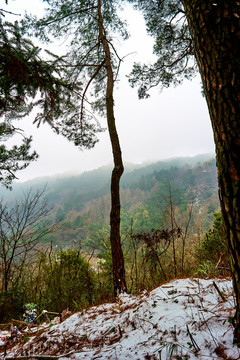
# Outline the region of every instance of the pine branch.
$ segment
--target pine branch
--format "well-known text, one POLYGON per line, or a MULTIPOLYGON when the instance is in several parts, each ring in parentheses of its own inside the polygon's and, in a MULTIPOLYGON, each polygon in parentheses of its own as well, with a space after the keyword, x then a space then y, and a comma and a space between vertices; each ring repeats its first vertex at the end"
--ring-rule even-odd
POLYGON ((103 66, 105 62, 105 58, 98 67, 98 68, 88 82, 84 90, 82 97, 81 104, 81 109, 80 120, 82 123, 83 115, 84 101, 87 90, 91 83, 100 71, 103 66))
POLYGON ((16 13, 2 9, 0 9, 0 12, 4 17, 5 15, 1 13, 5 13, 17 16, 21 16, 21 14, 16 13))
POLYGON ((62 20, 72 15, 73 15, 86 12, 93 9, 97 8, 96 6, 92 6, 92 7, 87 8, 80 10, 80 9, 62 16, 63 17, 56 18, 50 21, 45 21, 43 20, 40 24, 40 25, 45 26, 47 26, 55 22, 61 21, 62 20))

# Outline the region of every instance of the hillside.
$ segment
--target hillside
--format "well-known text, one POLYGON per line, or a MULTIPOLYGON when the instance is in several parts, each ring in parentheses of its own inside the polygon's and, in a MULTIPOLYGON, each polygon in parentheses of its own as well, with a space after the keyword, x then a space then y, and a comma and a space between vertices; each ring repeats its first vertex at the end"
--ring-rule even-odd
MULTIPOLYGON (((80 193, 84 193, 101 190, 103 192, 108 192, 109 188, 112 166, 108 165, 91 171, 85 172, 79 175, 69 176, 57 176, 57 175, 30 180, 23 183, 15 182, 13 184, 13 191, 6 190, 4 187, 0 186, 0 196, 6 200, 11 199, 20 195, 22 191, 31 188, 41 188, 47 185, 48 193, 53 194, 71 189, 80 193)), ((125 164, 124 167, 125 168, 124 173, 121 179, 121 186, 125 187, 129 184, 139 179, 143 176, 149 175, 155 171, 159 171, 165 169, 169 169, 173 167, 179 168, 187 165, 191 167, 194 167, 204 162, 214 158, 214 154, 205 154, 192 157, 185 157, 175 158, 163 161, 160 161, 149 164, 144 164, 140 165, 134 164, 125 164)), ((52 198, 55 198, 54 194, 52 198)))
MULTIPOLYGON (((9 259, 13 259, 10 274, 3 269, 1 281, 4 285, 5 274, 7 279, 8 297, 2 292, 3 300, 0 304, 0 323, 15 319, 20 320, 24 304, 30 303, 37 304, 39 313, 45 309, 55 312, 60 312, 64 309, 78 311, 113 299, 113 281, 111 249, 109 235, 110 196, 109 191, 109 168, 102 168, 78 177, 52 180, 45 192, 49 202, 54 206, 52 212, 45 218, 36 217, 35 228, 31 216, 30 223, 24 233, 19 231, 19 225, 25 220, 24 215, 29 210, 20 205, 5 213, 7 218, 2 221, 2 230, 9 242, 2 241, 2 250, 0 254, 3 266, 8 264, 9 259), (15 239, 19 247, 13 256, 4 257, 6 253, 15 249, 15 239)), ((150 290, 174 278, 181 277, 227 277, 230 273, 221 214, 219 210, 216 159, 209 159, 194 166, 187 164, 178 167, 172 164, 153 164, 142 168, 131 168, 125 175, 121 190, 121 243, 123 252, 127 287, 129 294, 138 294, 145 289, 150 290)), ((27 184, 23 185, 22 190, 27 191, 27 184)), ((169 297, 164 298, 161 307, 169 297)), ((11 194, 16 196, 16 188, 11 194)), ((147 323, 152 321, 149 316, 147 323)))
MULTIPOLYGON (((197 217, 202 216, 203 230, 207 230, 211 224, 213 213, 219 208, 217 192, 217 171, 214 159, 207 154, 190 158, 179 158, 155 163, 140 167, 136 165, 126 165, 124 175, 121 182, 122 219, 122 229, 130 229, 132 218, 134 222, 134 232, 147 231, 153 228, 164 227, 163 214, 169 205, 169 196, 170 194, 174 205, 182 215, 187 212, 190 205, 194 207, 194 212, 197 217)), ((0 194, 4 201, 12 203, 16 199, 21 199, 21 194, 31 188, 35 189, 46 187, 46 193, 49 203, 54 209, 49 219, 50 223, 60 222, 62 227, 60 232, 45 237, 44 242, 52 242, 61 246, 85 239, 103 228, 107 228, 109 223, 110 201, 109 191, 110 187, 111 167, 107 166, 80 175, 67 178, 56 178, 38 179, 21 184, 14 184, 13 191, 10 192, 2 188, 0 194)))
POLYGON ((234 300, 232 294, 231 280, 207 279, 179 279, 164 284, 149 292, 145 291, 138 296, 122 294, 115 303, 109 303, 93 307, 74 314, 59 324, 57 317, 54 324, 41 326, 37 329, 27 332, 27 338, 23 330, 21 337, 25 337, 25 342, 8 349, 6 359, 11 359, 27 355, 26 359, 33 355, 56 356, 71 360, 89 359, 154 360, 161 359, 165 360, 176 359, 192 360, 203 359, 223 359, 234 360, 239 359, 240 353, 237 347, 232 345, 233 328, 228 319, 233 316, 234 308, 234 300), (222 295, 220 298, 216 286, 222 295))

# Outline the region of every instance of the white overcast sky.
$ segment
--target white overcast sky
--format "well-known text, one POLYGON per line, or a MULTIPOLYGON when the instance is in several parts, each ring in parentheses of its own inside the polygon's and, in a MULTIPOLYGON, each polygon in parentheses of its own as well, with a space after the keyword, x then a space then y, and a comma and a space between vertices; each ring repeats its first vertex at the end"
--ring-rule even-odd
MULTIPOLYGON (((151 62, 152 39, 147 36, 144 27, 144 22, 140 15, 128 6, 125 15, 129 23, 129 30, 132 37, 120 47, 120 55, 124 56, 130 53, 135 53, 125 58, 120 74, 120 82, 115 93, 115 113, 124 162, 140 163, 182 156, 191 156, 204 153, 214 153, 215 149, 210 121, 206 102, 201 93, 200 78, 196 77, 193 81, 188 81, 176 88, 165 89, 161 92, 155 88, 149 100, 138 100, 137 89, 131 89, 124 74, 128 74, 134 61, 151 62)), ((18 173, 19 180, 24 181, 36 177, 66 173, 78 173, 96 168, 106 164, 112 163, 112 154, 107 131, 100 135, 100 141, 94 149, 81 151, 62 137, 53 133, 48 126, 44 125, 38 129, 31 124, 31 118, 23 120, 20 126, 28 134, 34 135, 33 148, 39 153, 39 158, 26 169, 18 173)), ((5 6, 6 10, 22 13, 26 10, 33 13, 40 14, 44 4, 39 0, 9 0, 9 5, 5 6)), ((102 118, 102 125, 106 128, 106 121, 102 118)), ((1 0, 1 8, 5 1, 1 0)))

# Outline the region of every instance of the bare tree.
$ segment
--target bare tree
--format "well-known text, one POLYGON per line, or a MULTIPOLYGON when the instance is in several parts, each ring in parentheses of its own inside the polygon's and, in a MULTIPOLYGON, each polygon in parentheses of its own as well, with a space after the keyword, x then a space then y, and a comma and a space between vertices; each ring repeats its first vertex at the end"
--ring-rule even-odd
POLYGON ((35 192, 29 190, 28 192, 24 193, 23 198, 20 202, 16 202, 14 206, 10 207, 2 202, 0 202, 0 265, 1 273, 0 281, 1 291, 5 293, 9 290, 10 284, 13 288, 20 280, 27 257, 32 251, 42 237, 55 229, 56 225, 49 226, 48 214, 49 215, 51 210, 44 195, 45 190, 39 190, 35 192))
MULTIPOLYGON (((166 203, 166 206, 163 213, 164 227, 169 227, 171 231, 176 228, 182 229, 181 230, 182 249, 181 254, 181 268, 182 274, 184 271, 184 264, 185 254, 186 240, 188 235, 189 229, 190 224, 192 219, 193 204, 189 204, 188 208, 188 212, 185 220, 183 221, 177 218, 176 210, 176 206, 174 205, 174 201, 170 182, 168 182, 168 194, 165 199, 166 203)), ((174 276, 177 277, 178 275, 178 269, 179 267, 177 261, 177 246, 176 241, 180 236, 176 237, 173 237, 172 240, 173 261, 174 267, 174 276)))
MULTIPOLYGON (((158 264, 163 276, 165 280, 167 280, 167 276, 164 270, 163 265, 160 259, 162 255, 166 253, 170 246, 175 240, 175 239, 180 237, 182 230, 176 227, 169 230, 167 229, 160 230, 160 229, 155 230, 153 229, 149 232, 139 233, 132 236, 132 238, 137 240, 142 241, 146 248, 146 258, 154 261, 155 264, 158 264)), ((174 263, 174 270, 175 268, 175 261, 174 263)))

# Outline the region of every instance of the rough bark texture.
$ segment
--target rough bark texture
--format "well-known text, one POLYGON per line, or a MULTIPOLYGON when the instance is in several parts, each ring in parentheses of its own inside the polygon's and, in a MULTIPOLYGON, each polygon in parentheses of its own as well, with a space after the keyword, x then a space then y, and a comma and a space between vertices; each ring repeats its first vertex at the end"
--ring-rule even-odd
POLYGON ((114 82, 113 72, 111 62, 111 56, 109 46, 103 25, 103 22, 101 12, 101 1, 98 0, 99 31, 99 35, 102 42, 105 54, 105 63, 107 74, 106 104, 107 110, 107 119, 108 127, 112 148, 114 163, 114 168, 112 172, 111 183, 111 202, 110 225, 110 236, 112 256, 113 266, 113 270, 114 292, 115 296, 119 293, 127 290, 126 285, 125 274, 124 259, 121 246, 120 229, 120 179, 124 169, 123 165, 120 145, 115 123, 113 94, 114 82))
POLYGON ((221 206, 228 243, 234 290, 236 295, 236 313, 234 321, 235 328, 234 337, 234 343, 240 343, 240 1, 206 0, 182 0, 185 10, 194 44, 195 52, 203 84, 212 124, 216 148, 219 186, 219 193, 221 206))

